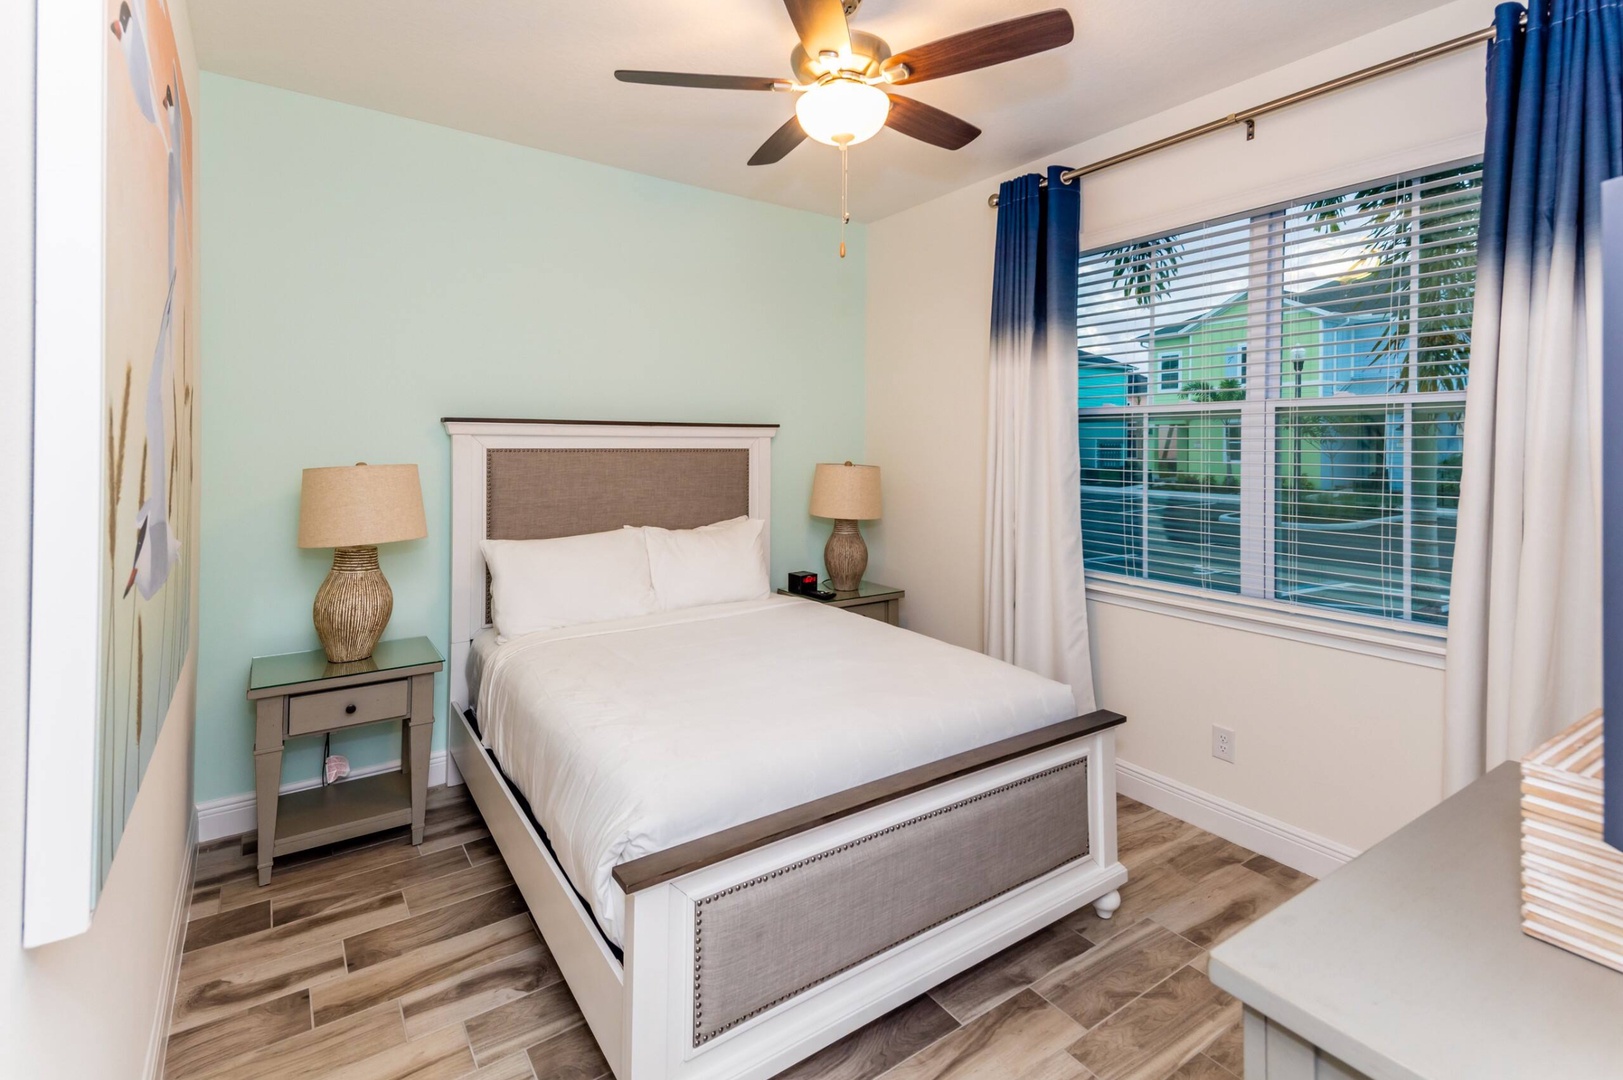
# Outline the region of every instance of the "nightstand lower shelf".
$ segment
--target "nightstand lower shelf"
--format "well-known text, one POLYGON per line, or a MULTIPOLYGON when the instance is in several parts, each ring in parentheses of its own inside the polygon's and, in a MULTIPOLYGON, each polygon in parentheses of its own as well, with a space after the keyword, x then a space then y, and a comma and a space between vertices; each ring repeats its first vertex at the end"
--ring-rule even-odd
POLYGON ((273 855, 280 856, 374 832, 413 823, 411 781, 403 770, 286 794, 279 797, 273 855))

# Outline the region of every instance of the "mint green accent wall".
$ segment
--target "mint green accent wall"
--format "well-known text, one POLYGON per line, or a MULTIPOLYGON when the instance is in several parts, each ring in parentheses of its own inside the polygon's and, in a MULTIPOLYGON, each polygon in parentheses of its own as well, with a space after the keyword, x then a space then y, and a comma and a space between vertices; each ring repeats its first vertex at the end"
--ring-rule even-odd
MULTIPOLYGON (((420 465, 430 537, 381 549, 381 561, 396 598, 388 636, 429 635, 444 653, 448 637, 449 447, 441 415, 780 423, 773 451, 773 580, 791 569, 819 568, 828 525, 805 514, 814 463, 864 456, 864 232, 852 227, 847 260, 837 258, 837 221, 207 73, 201 87, 201 199, 204 429, 201 611, 195 793, 202 802, 253 791, 251 715, 243 696, 250 656, 318 647, 308 610, 331 555, 295 547, 301 468, 363 461, 420 465)), ((382 729, 333 742, 358 768, 398 757, 398 736, 382 729)), ((320 741, 289 748, 284 782, 318 775, 320 741)), ((434 747, 444 745, 445 680, 440 678, 434 747)), ((753 147, 739 145, 739 168, 753 147)))

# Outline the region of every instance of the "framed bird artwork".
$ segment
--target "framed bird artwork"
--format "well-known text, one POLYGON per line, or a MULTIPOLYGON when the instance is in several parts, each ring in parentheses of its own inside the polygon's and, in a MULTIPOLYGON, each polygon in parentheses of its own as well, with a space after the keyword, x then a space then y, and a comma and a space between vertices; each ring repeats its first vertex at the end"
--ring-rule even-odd
POLYGON ((29 945, 70 936, 87 928, 172 703, 190 689, 196 614, 198 379, 192 91, 165 0, 62 0, 41 7, 38 17, 35 468, 24 936, 29 945))

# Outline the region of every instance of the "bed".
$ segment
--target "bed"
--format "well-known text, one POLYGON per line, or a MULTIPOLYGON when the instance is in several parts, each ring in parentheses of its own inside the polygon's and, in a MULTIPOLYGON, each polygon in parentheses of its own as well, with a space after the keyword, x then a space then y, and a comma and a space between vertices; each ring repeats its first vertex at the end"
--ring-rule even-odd
POLYGON ((1077 717, 1068 689, 995 660, 799 598, 766 597, 550 630, 500 642, 492 628, 483 539, 546 539, 650 524, 680 530, 740 516, 768 520, 771 446, 775 427, 445 420, 453 444, 451 754, 618 1080, 767 1078, 933 985, 1088 902, 1108 918, 1127 875, 1115 852, 1113 736, 1123 717, 1105 710, 1077 717))

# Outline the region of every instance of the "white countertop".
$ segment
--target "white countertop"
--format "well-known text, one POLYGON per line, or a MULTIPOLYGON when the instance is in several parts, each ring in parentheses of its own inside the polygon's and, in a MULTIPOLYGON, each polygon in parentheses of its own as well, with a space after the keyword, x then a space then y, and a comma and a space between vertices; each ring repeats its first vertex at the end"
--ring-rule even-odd
POLYGON ((1500 767, 1212 951, 1211 981, 1259 1012, 1377 1080, 1490 1080, 1581 1080, 1623 1077, 1623 975, 1521 933, 1519 906, 1519 767, 1512 762, 1500 767))

